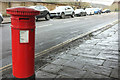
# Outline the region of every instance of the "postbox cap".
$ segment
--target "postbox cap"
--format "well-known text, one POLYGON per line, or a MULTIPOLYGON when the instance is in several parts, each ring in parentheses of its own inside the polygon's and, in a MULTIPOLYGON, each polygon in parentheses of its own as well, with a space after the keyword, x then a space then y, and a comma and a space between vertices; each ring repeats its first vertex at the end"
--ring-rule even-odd
POLYGON ((34 16, 40 14, 40 11, 35 10, 30 8, 22 7, 17 7, 15 8, 9 8, 6 10, 8 14, 15 15, 22 15, 25 16, 23 15, 28 16, 34 16))

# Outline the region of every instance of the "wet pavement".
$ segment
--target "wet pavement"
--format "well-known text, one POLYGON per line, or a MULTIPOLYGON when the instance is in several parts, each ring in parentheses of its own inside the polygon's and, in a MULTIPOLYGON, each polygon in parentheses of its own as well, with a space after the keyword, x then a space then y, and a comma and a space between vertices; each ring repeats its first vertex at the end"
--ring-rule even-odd
MULTIPOLYGON (((51 56, 47 56, 50 57, 54 56, 54 58, 41 58, 42 61, 46 61, 47 64, 43 65, 36 70, 36 78, 103 78, 118 79, 118 54, 118 24, 103 32, 98 33, 94 33, 92 38, 85 40, 87 41, 82 41, 82 43, 79 39, 76 43, 69 44, 71 45, 67 46, 67 48, 64 48, 58 51, 54 52, 54 55, 51 51, 51 56)), ((41 63, 39 60, 37 63, 41 63)))
MULTIPOLYGON (((57 18, 51 19, 48 21, 43 20, 45 19, 41 19, 36 22, 35 43, 35 52, 36 54, 50 48, 66 41, 72 38, 76 37, 80 35, 88 32, 94 29, 96 29, 113 22, 114 21, 118 20, 118 13, 114 12, 110 12, 112 13, 107 13, 96 15, 85 16, 72 18, 70 17, 66 17, 65 19, 61 19, 57 18)), ((2 49, 0 49, 2 58, 0 60, 2 63, 1 67, 4 67, 10 65, 8 64, 12 64, 12 55, 11 38, 11 30, 10 23, 6 24, 1 24, 0 26, 1 34, 0 39, 1 37, 1 42, 0 44, 2 49)))

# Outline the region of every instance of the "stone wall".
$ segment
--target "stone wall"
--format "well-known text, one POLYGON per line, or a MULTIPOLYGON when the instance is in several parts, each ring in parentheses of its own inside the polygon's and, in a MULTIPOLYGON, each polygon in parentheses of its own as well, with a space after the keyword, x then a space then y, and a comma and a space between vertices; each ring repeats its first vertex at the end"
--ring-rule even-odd
POLYGON ((108 8, 112 11, 116 11, 117 10, 118 11, 119 10, 118 7, 119 9, 118 5, 120 5, 120 3, 116 2, 117 3, 114 3, 110 6, 106 8, 108 8))
POLYGON ((46 6, 49 10, 53 10, 56 6, 67 5, 65 4, 58 4, 48 3, 34 2, 0 2, 0 11, 3 15, 4 16, 8 16, 10 15, 6 14, 6 9, 8 8, 22 6, 30 6, 41 5, 46 6))
POLYGON ((0 12, 3 12, 1 11, 2 9, 2 3, 0 1, 0 12))
MULTIPOLYGON (((50 10, 56 9, 54 8, 57 6, 62 6, 69 5, 73 7, 74 7, 75 10, 78 6, 78 3, 76 6, 76 3, 72 2, 67 3, 65 2, 56 3, 50 2, 52 3, 48 2, 0 2, 0 11, 3 15, 4 16, 8 16, 10 15, 6 14, 6 9, 9 8, 13 7, 26 6, 28 7, 29 6, 41 5, 45 6, 50 10)), ((89 5, 88 3, 82 3, 81 5, 81 9, 82 8, 86 6, 90 6, 89 5)))
POLYGON ((1 5, 0 6, 1 7, 0 10, 0 11, 3 15, 4 16, 8 15, 6 13, 6 9, 10 7, 9 4, 11 3, 7 2, 0 2, 1 5))

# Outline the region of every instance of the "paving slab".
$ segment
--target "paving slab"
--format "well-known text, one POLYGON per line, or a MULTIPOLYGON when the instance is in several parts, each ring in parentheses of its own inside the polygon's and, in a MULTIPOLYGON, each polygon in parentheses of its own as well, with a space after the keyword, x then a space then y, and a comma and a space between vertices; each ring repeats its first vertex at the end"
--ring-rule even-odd
POLYGON ((36 77, 39 78, 55 78, 57 75, 43 71, 39 71, 36 73, 36 77))
POLYGON ((99 74, 89 71, 87 72, 86 73, 83 77, 84 78, 109 78, 109 77, 99 74))
MULTIPOLYGON (((74 46, 71 43, 71 47, 70 45, 69 48, 64 50, 64 47, 62 52, 62 49, 61 52, 57 54, 56 58, 48 64, 41 68, 40 67, 40 71, 38 71, 37 76, 42 76, 45 78, 50 77, 49 74, 53 77, 58 78, 92 78, 96 78, 103 79, 101 78, 110 79, 118 79, 118 55, 119 57, 118 48, 118 24, 114 26, 105 31, 100 33, 96 35, 92 34, 94 35, 91 39, 87 40, 82 43, 78 45, 74 46), (42 75, 42 71, 43 71, 44 74, 42 75), (44 75, 45 73, 45 77, 44 75)), ((76 43, 77 44, 80 42, 76 43)))
POLYGON ((60 70, 61 68, 62 70, 62 66, 53 64, 48 64, 43 68, 41 70, 52 73, 56 73, 57 74, 60 70))
POLYGON ((60 75, 64 75, 71 76, 73 78, 82 78, 86 71, 80 70, 75 68, 67 67, 66 66, 62 68, 62 69, 59 73, 60 75))

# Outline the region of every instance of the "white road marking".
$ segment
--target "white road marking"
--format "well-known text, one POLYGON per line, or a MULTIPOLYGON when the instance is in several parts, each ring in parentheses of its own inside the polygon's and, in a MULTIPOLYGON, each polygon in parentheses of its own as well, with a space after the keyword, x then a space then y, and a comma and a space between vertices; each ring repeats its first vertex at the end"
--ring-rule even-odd
POLYGON ((80 31, 77 31, 79 30, 71 32, 70 33, 72 34, 80 31))
POLYGON ((76 17, 74 18, 79 19, 83 18, 85 17, 76 17))
POLYGON ((45 27, 53 25, 54 24, 46 24, 48 25, 43 25, 36 27, 38 28, 45 27))
POLYGON ((78 18, 77 20, 73 20, 75 21, 79 21, 78 18))
POLYGON ((83 18, 85 19, 89 19, 88 16, 87 18, 83 18))
POLYGON ((56 37, 58 38, 54 38, 56 39, 60 39, 62 37, 56 37))
POLYGON ((70 20, 63 23, 68 23, 78 21, 80 20, 77 19, 75 20, 70 21, 70 20))
POLYGON ((45 44, 43 42, 39 44, 39 46, 45 44))
POLYGON ((74 21, 67 21, 63 23, 69 23, 74 21))

